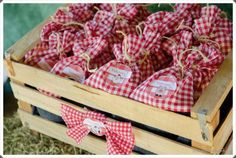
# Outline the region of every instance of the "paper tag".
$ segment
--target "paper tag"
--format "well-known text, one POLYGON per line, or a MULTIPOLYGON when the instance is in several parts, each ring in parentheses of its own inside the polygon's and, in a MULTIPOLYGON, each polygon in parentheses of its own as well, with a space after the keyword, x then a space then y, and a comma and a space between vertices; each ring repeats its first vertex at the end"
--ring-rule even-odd
POLYGON ((109 81, 109 84, 113 85, 117 85, 117 86, 125 83, 129 80, 132 74, 132 72, 130 68, 130 67, 127 66, 122 64, 118 64, 114 66, 111 66, 107 69, 106 74, 106 78, 108 83, 109 81))
POLYGON ((63 72, 65 76, 71 78, 80 83, 84 83, 85 79, 85 74, 81 67, 77 65, 70 65, 66 67, 65 67, 62 72, 63 72))
POLYGON ((154 80, 150 83, 149 84, 148 88, 147 89, 148 92, 151 96, 160 98, 161 97, 167 97, 173 94, 177 88, 176 79, 174 76, 160 76, 158 79, 154 80))
POLYGON ((105 134, 105 125, 103 123, 96 120, 91 120, 93 119, 86 118, 83 122, 83 124, 88 126, 88 127, 91 131, 93 133, 96 135, 101 136, 105 134))
POLYGON ((53 66, 51 66, 49 61, 46 62, 44 58, 42 58, 37 64, 40 68, 46 71, 50 71, 52 67, 53 66))

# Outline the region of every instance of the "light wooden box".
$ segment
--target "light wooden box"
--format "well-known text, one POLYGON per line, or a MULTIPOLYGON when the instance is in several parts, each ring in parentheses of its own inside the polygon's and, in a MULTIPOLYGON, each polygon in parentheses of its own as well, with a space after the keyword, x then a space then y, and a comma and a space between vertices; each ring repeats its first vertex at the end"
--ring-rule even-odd
POLYGON ((193 107, 190 116, 187 116, 172 112, 152 107, 136 101, 126 98, 109 94, 103 91, 89 87, 65 78, 60 77, 44 71, 21 63, 23 57, 26 52, 37 44, 40 40, 39 36, 42 26, 49 20, 45 20, 13 45, 8 51, 8 55, 4 60, 7 68, 9 77, 11 80, 11 86, 15 96, 18 100, 19 109, 18 112, 23 124, 33 130, 47 135, 62 141, 68 143, 96 154, 106 154, 106 144, 105 140, 100 139, 92 135, 87 136, 79 146, 73 139, 66 135, 67 127, 44 119, 38 116, 32 115, 32 109, 31 105, 35 105, 47 111, 60 116, 60 105, 64 103, 82 111, 82 108, 66 101, 57 99, 44 95, 31 87, 41 88, 64 97, 75 102, 80 103, 92 108, 112 114, 174 134, 191 140, 191 146, 187 145, 181 143, 153 133, 137 127, 133 127, 133 131, 135 135, 135 145, 153 153, 160 154, 220 154, 224 146, 232 133, 232 104, 228 105, 223 104, 226 97, 232 88, 232 54, 229 54, 207 88, 193 107), (222 106, 227 106, 231 108, 223 121, 220 115, 220 111, 222 106), (203 134, 208 134, 208 140, 203 140, 203 134), (198 112, 202 110, 206 111, 206 115, 198 112))

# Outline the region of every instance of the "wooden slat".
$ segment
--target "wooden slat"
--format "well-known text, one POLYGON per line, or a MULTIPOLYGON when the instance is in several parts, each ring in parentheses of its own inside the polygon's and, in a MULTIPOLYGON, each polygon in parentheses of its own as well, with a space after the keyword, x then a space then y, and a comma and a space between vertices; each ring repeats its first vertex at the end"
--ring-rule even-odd
POLYGON ((105 141, 97 138, 93 136, 89 135, 83 139, 82 143, 79 145, 77 144, 75 140, 67 136, 66 132, 67 128, 65 126, 55 123, 49 121, 39 117, 31 115, 31 114, 26 112, 22 110, 18 110, 21 120, 23 124, 29 126, 30 129, 34 130, 49 136, 51 137, 67 143, 80 148, 91 152, 97 154, 106 154, 106 145, 105 141))
MULTIPOLYGON (((192 147, 194 147, 198 149, 205 150, 203 151, 211 152, 212 150, 212 146, 210 145, 203 144, 192 140, 191 143, 192 147)), ((217 128, 220 122, 220 110, 218 110, 218 111, 210 124, 212 125, 213 131, 217 128)))
MULTIPOLYGON (((207 153, 190 147, 190 146, 185 145, 168 139, 154 134, 138 128, 133 127, 133 131, 135 135, 135 139, 136 145, 140 147, 150 151, 154 153, 161 154, 207 154, 207 153)), ((13 90, 16 97, 30 103, 43 109, 50 112, 60 116, 61 114, 60 109, 61 103, 66 104, 80 111, 84 111, 84 109, 75 105, 69 103, 55 98, 49 97, 38 92, 38 91, 25 87, 12 83, 13 90)))
POLYGON ((207 110, 208 112, 207 117, 207 121, 210 122, 211 122, 214 117, 216 113, 219 109, 227 95, 232 87, 232 53, 230 53, 225 60, 222 65, 221 65, 219 70, 213 78, 208 86, 204 91, 201 96, 196 103, 192 109, 191 116, 191 117, 196 118, 197 118, 197 114, 199 109, 203 108, 207 110))
POLYGON ((221 126, 219 130, 217 132, 214 138, 213 143, 213 148, 212 153, 217 154, 219 154, 222 150, 222 149, 226 143, 231 133, 232 133, 233 127, 232 117, 233 113, 233 108, 232 108, 226 118, 224 122, 221 126))
POLYGON ((30 104, 20 100, 18 100, 18 105, 19 109, 20 109, 29 113, 32 113, 33 112, 32 107, 30 104))
POLYGON ((226 144, 224 148, 224 150, 222 154, 225 155, 232 155, 233 153, 233 138, 232 133, 226 144))
POLYGON ((40 42, 40 33, 45 23, 47 23, 49 20, 49 18, 48 18, 39 24, 34 28, 26 34, 14 44, 8 49, 8 51, 14 53, 11 56, 12 59, 16 61, 20 61, 28 50, 32 49, 36 44, 40 42))
POLYGON ((220 111, 219 109, 210 123, 212 125, 213 129, 213 131, 217 128, 220 122, 220 111))
POLYGON ((209 141, 205 141, 202 139, 201 132, 198 120, 193 119, 189 117, 168 111, 163 110, 150 106, 141 103, 127 98, 110 94, 100 90, 89 87, 59 76, 57 76, 39 69, 34 68, 20 63, 13 62, 14 72, 15 70, 15 76, 9 76, 12 78, 38 88, 41 88, 50 92, 57 94, 74 101, 87 105, 96 109, 110 113, 141 123, 181 136, 190 139, 210 145, 212 144, 213 136, 212 126, 208 123, 207 126, 210 132, 209 137, 209 141), (173 125, 173 120, 176 122, 173 125), (188 127, 188 129, 185 128, 188 127))

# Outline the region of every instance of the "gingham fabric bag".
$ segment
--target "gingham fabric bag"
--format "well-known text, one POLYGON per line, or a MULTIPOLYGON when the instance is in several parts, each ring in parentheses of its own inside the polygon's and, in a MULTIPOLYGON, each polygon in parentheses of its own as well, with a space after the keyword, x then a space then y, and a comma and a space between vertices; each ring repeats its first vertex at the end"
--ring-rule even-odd
POLYGON ((232 23, 231 21, 221 17, 221 11, 218 7, 213 5, 214 6, 211 6, 203 7, 201 11, 201 16, 199 19, 195 19, 194 22, 193 28, 188 27, 184 26, 179 26, 178 29, 188 29, 192 31, 196 40, 194 45, 199 45, 199 43, 206 43, 210 45, 214 45, 215 47, 220 49, 224 54, 227 54, 232 51, 232 23))
POLYGON ((201 14, 200 16, 201 12, 201 5, 199 4, 183 3, 177 3, 176 5, 175 3, 174 10, 174 11, 179 12, 177 11, 182 11, 187 12, 187 15, 189 16, 185 16, 185 17, 182 22, 184 22, 182 23, 186 26, 188 26, 192 27, 194 20, 195 19, 196 19, 200 18, 201 14))
POLYGON ((224 54, 218 49, 213 46, 211 46, 207 44, 201 44, 200 46, 196 48, 200 53, 196 51, 188 55, 185 61, 186 68, 191 69, 193 75, 194 81, 194 99, 197 100, 203 91, 208 85, 215 74, 218 70, 220 66, 224 60, 224 54))
MULTIPOLYGON (((69 57, 61 60, 55 65, 51 71, 51 72, 55 74, 63 77, 70 78, 78 82, 83 83, 86 78, 92 73, 96 71, 96 68, 100 68, 97 66, 100 66, 108 62, 107 60, 103 60, 102 63, 97 63, 97 59, 100 54, 102 56, 103 51, 106 47, 107 45, 107 41, 100 37, 90 37, 92 38, 87 38, 78 42, 74 43, 73 48, 74 56, 69 57)), ((101 62, 99 59, 98 61, 101 62)))
POLYGON ((117 43, 121 41, 114 33, 113 35, 112 29, 114 25, 115 19, 115 17, 113 13, 101 10, 98 10, 93 19, 85 23, 84 28, 85 32, 87 37, 102 37, 108 41, 109 45, 107 49, 111 52, 111 50, 113 46, 114 43, 117 43))
POLYGON ((178 112, 190 112, 192 106, 194 102, 193 97, 193 78, 192 73, 188 72, 188 71, 184 73, 183 77, 180 72, 180 68, 176 66, 173 66, 159 71, 154 74, 136 88, 130 96, 133 99, 144 103, 149 105, 167 110, 178 112))
POLYGON ((91 8, 93 7, 93 4, 84 4, 80 3, 82 4, 70 4, 68 7, 64 8, 59 8, 56 12, 52 17, 52 20, 57 23, 61 24, 63 24, 61 25, 70 23, 72 24, 78 22, 84 22, 92 18, 94 14, 91 8))
MULTIPOLYGON (((137 24, 137 22, 135 20, 136 16, 138 13, 138 11, 134 4, 102 4, 98 6, 102 9, 100 10, 105 10, 113 14, 114 15, 116 20, 114 21, 114 25, 112 30, 113 34, 116 34, 116 31, 119 30, 127 34, 134 33, 136 32, 135 27, 137 24)), ((122 38, 122 36, 119 37, 122 38)))
POLYGON ((172 60, 171 59, 168 55, 167 56, 161 47, 161 41, 162 43, 164 37, 174 34, 176 30, 176 27, 180 24, 181 20, 183 20, 186 15, 184 14, 182 10, 181 10, 177 12, 170 12, 160 11, 151 15, 147 17, 146 21, 144 23, 145 27, 144 29, 144 33, 155 32, 157 32, 154 34, 157 34, 160 43, 156 44, 153 51, 152 52, 151 58, 153 59, 154 67, 155 70, 159 70, 161 68, 166 67, 167 63, 168 63, 172 60), (183 16, 179 16, 181 15, 183 15, 183 16))
POLYGON ((42 69, 46 71, 50 71, 51 69, 56 63, 59 59, 59 57, 57 53, 57 50, 54 49, 52 50, 49 49, 49 45, 47 43, 43 42, 38 44, 37 44, 34 48, 27 52, 24 57, 24 63, 28 65, 36 67, 42 69))
POLYGON ((67 55, 72 49, 73 44, 76 39, 76 36, 68 31, 66 30, 63 32, 53 33, 49 36, 49 40, 47 44, 47 42, 43 42, 39 44, 34 48, 27 53, 24 57, 24 63, 26 64, 40 68, 46 71, 50 71, 55 64, 61 59, 67 57, 67 55))
POLYGON ((109 93, 117 95, 124 96, 128 97, 133 90, 138 86, 141 81, 141 73, 137 64, 138 61, 142 59, 145 53, 142 49, 143 45, 141 37, 134 35, 131 34, 124 38, 123 43, 121 44, 115 44, 113 50, 114 53, 116 57, 116 59, 111 61, 100 68, 85 81, 85 84, 91 87, 101 89, 109 93), (139 53, 144 53, 142 54, 139 53))
POLYGON ((187 52, 183 52, 191 46, 192 42, 192 33, 186 30, 183 34, 183 38, 181 42, 173 48, 172 53, 173 59, 173 63, 170 67, 160 70, 155 73, 145 81, 142 83, 131 93, 130 98, 144 103, 149 105, 167 110, 178 112, 189 112, 193 103, 193 93, 194 95, 193 86, 193 77, 192 72, 188 69, 183 69, 183 65, 185 64, 184 60, 186 56, 187 52), (181 58, 180 56, 181 53, 181 58))
POLYGON ((59 32, 61 31, 68 30, 73 33, 75 33, 80 30, 83 25, 82 23, 87 21, 91 19, 92 18, 94 14, 92 10, 91 9, 93 5, 94 4, 70 4, 70 5, 64 8, 58 9, 55 14, 51 17, 51 21, 50 21, 43 27, 41 32, 40 35, 41 41, 48 41, 51 34, 55 32, 59 32))

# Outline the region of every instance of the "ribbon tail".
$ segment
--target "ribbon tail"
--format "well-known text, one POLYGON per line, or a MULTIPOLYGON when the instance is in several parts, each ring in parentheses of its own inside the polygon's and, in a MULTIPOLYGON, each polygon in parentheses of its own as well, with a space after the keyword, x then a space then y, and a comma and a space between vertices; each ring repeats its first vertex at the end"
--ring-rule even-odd
POLYGON ((89 134, 90 130, 85 126, 81 124, 82 125, 79 125, 73 128, 67 130, 67 135, 74 139, 79 145, 81 143, 83 138, 89 134))
POLYGON ((107 142, 107 146, 108 154, 111 155, 112 154, 117 155, 115 154, 124 155, 131 154, 132 151, 134 147, 135 141, 134 135, 132 133, 132 129, 131 124, 127 123, 115 122, 111 122, 113 123, 108 123, 106 136, 107 142), (119 130, 116 130, 117 129, 119 130))

